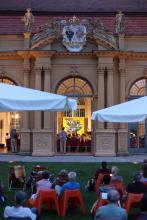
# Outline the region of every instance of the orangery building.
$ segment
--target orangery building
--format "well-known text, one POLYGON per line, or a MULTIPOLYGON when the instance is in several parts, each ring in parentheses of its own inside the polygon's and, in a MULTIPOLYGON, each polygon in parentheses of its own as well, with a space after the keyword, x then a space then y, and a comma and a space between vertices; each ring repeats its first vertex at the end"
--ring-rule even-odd
POLYGON ((7 152, 8 148, 6 141, 6 133, 10 133, 10 128, 16 128, 18 135, 18 154, 30 154, 36 156, 49 156, 60 154, 60 132, 63 126, 67 134, 66 147, 66 154, 76 154, 102 156, 115 155, 127 155, 133 153, 147 153, 147 137, 146 135, 147 125, 146 121, 135 123, 104 123, 91 120, 91 115, 93 111, 107 107, 143 96, 147 95, 147 4, 145 1, 117 0, 81 0, 77 1, 69 0, 44 1, 38 0, 25 0, 18 4, 18 0, 0 0, 0 82, 17 85, 63 95, 76 99, 79 106, 76 111, 68 111, 55 113, 46 111, 18 112, 4 112, 0 113, 0 140, 1 152, 7 152))

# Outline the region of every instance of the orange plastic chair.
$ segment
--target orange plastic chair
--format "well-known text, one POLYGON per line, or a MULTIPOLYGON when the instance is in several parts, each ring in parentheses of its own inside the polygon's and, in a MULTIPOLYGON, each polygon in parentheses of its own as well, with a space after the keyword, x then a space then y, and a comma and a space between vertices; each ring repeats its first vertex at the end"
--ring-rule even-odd
POLYGON ((146 187, 147 185, 147 181, 143 182, 142 182, 146 187))
POLYGON ((119 192, 121 199, 122 197, 125 193, 125 187, 123 183, 121 182, 114 182, 110 183, 110 187, 111 186, 113 187, 119 192))
POLYGON ((103 180, 103 177, 106 175, 111 175, 109 174, 104 174, 100 173, 98 176, 98 177, 95 184, 95 191, 98 195, 99 189, 99 187, 103 180))
POLYGON ((132 206, 139 204, 142 199, 144 194, 140 193, 142 194, 136 194, 128 193, 127 199, 124 205, 124 207, 128 213, 129 211, 130 210, 132 206))
POLYGON ((38 195, 36 199, 36 200, 29 199, 28 201, 28 205, 32 207, 36 207, 38 211, 39 215, 41 212, 41 208, 44 203, 46 203, 48 207, 48 210, 52 209, 51 208, 52 203, 54 203, 55 207, 57 211, 58 216, 60 216, 60 212, 58 200, 56 193, 57 192, 53 189, 49 190, 40 190, 38 195))
POLYGON ((66 212, 68 207, 68 203, 71 202, 71 204, 75 207, 77 204, 78 202, 81 206, 81 208, 84 215, 86 215, 86 208, 83 200, 82 195, 79 189, 75 189, 77 190, 65 190, 62 196, 59 204, 60 208, 60 211, 61 217, 65 217, 66 216, 66 212))
POLYGON ((101 193, 96 204, 93 209, 92 214, 94 214, 95 215, 98 208, 104 205, 106 205, 110 202, 109 201, 108 199, 102 199, 101 193))

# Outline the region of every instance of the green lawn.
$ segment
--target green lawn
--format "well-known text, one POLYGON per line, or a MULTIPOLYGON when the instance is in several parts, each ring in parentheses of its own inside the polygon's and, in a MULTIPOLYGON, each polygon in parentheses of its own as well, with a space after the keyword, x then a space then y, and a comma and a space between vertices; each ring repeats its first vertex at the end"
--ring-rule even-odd
MULTIPOLYGON (((93 219, 93 218, 89 213, 89 211, 93 203, 96 199, 96 195, 94 193, 90 192, 85 192, 84 190, 84 186, 87 182, 87 180, 91 178, 94 174, 96 169, 101 165, 97 163, 39 163, 40 165, 44 165, 48 167, 50 171, 56 175, 60 170, 62 168, 66 169, 70 171, 76 171, 77 173, 77 179, 80 183, 81 185, 81 189, 88 213, 87 217, 83 216, 80 210, 79 210, 75 213, 69 210, 66 218, 63 219, 67 220, 73 220, 73 215, 77 220, 81 219, 79 220, 93 219)), ((6 193, 8 198, 8 204, 13 204, 13 197, 15 192, 14 190, 8 191, 8 168, 9 166, 21 164, 25 166, 27 174, 28 176, 30 173, 30 169, 31 171, 32 166, 39 164, 37 163, 21 163, 23 162, 18 163, 14 163, 0 162, 0 167, 1 167, 0 171, 0 175, 3 182, 4 182, 5 188, 6 193)), ((110 167, 114 165, 118 166, 120 170, 120 173, 123 177, 126 185, 130 180, 131 182, 133 172, 134 172, 141 169, 141 164, 125 163, 114 163, 116 164, 112 163, 108 166, 110 167)), ((42 220, 47 220, 51 219, 52 220, 57 220, 62 218, 58 217, 55 211, 51 211, 50 214, 47 209, 44 209, 42 216, 42 220)), ((3 213, 3 208, 0 208, 0 219, 2 219, 3 213)), ((132 215, 129 215, 129 219, 133 220, 132 215)))

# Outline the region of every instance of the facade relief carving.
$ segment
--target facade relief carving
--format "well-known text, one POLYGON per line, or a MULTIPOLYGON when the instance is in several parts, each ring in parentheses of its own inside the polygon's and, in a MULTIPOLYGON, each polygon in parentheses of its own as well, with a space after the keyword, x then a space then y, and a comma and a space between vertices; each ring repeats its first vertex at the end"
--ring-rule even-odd
POLYGON ((58 40, 63 43, 67 50, 71 52, 78 52, 82 50, 87 41, 91 39, 95 41, 95 42, 104 46, 105 48, 110 49, 116 50, 117 48, 117 43, 115 37, 110 31, 106 29, 101 21, 97 18, 93 18, 81 19, 81 20, 73 16, 73 18, 71 19, 59 20, 55 19, 49 20, 49 22, 42 27, 39 28, 37 32, 33 35, 31 42, 31 48, 34 49, 40 47, 41 45, 45 45, 48 43, 52 43, 55 39, 58 40))

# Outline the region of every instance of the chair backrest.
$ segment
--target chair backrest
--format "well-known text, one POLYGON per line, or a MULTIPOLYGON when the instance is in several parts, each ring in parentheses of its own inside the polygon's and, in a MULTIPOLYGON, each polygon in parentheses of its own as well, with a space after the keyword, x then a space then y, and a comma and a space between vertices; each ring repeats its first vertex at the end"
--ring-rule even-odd
POLYGON ((102 183, 103 179, 104 176, 109 175, 110 177, 110 174, 106 174, 100 173, 98 176, 98 177, 95 184, 95 192, 98 193, 100 184, 102 183))
POLYGON ((125 191, 125 187, 123 183, 121 182, 113 182, 109 184, 111 185, 110 186, 114 187, 120 194, 122 197, 124 195, 125 191))
POLYGON ((124 207, 128 213, 130 209, 134 204, 140 204, 141 199, 142 199, 144 194, 141 193, 139 194, 128 193, 127 199, 124 205, 124 207))
POLYGON ((6 220, 31 220, 31 218, 29 217, 10 217, 6 218, 6 220))

